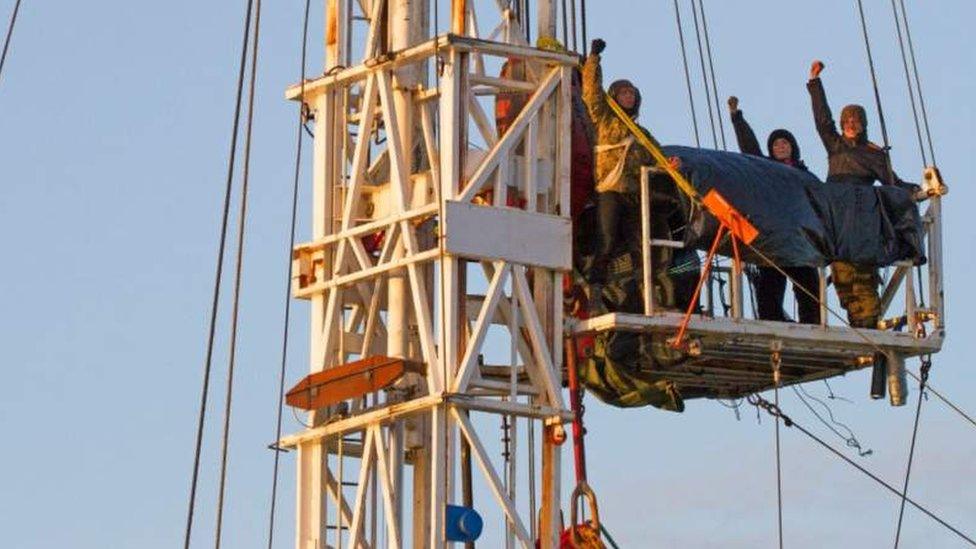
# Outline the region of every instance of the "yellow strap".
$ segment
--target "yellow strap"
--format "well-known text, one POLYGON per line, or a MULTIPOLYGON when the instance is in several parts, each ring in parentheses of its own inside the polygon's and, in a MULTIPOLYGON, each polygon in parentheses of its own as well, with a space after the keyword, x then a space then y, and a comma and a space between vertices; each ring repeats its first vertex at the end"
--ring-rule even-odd
POLYGON ((696 190, 686 178, 677 170, 673 168, 668 160, 658 146, 653 143, 647 136, 625 112, 612 96, 607 93, 606 97, 608 104, 617 116, 634 136, 639 143, 652 154, 659 167, 663 168, 672 178, 679 189, 687 195, 696 203, 700 201, 700 197, 696 190))

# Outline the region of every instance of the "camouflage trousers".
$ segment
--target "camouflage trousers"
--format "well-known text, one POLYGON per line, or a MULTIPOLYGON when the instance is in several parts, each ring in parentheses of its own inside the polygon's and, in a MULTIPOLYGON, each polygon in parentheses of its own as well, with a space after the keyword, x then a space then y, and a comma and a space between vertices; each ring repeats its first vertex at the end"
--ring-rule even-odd
POLYGON ((880 318, 880 299, 878 289, 880 278, 877 267, 859 265, 843 262, 833 262, 831 266, 832 278, 840 303, 847 313, 848 321, 852 326, 862 328, 876 328, 880 318))

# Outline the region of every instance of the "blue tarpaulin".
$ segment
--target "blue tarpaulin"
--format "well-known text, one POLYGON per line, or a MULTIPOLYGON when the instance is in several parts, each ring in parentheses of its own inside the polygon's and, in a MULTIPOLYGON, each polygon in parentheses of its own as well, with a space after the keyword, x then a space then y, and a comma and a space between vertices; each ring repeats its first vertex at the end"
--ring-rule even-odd
MULTIPOLYGON (((924 262, 922 243, 923 229, 917 206, 909 191, 891 186, 865 186, 842 183, 823 183, 812 174, 757 156, 680 146, 665 146, 662 151, 667 155, 680 157, 682 163, 681 170, 702 196, 714 188, 759 230, 759 235, 752 245, 780 266, 823 266, 835 260, 882 267, 904 259, 919 264, 924 262)), ((685 244, 707 250, 718 227, 716 219, 696 206, 688 205, 685 244)), ((743 249, 743 256, 748 261, 763 264, 761 260, 743 249)), ((721 252, 727 254, 731 251, 727 246, 721 252)))

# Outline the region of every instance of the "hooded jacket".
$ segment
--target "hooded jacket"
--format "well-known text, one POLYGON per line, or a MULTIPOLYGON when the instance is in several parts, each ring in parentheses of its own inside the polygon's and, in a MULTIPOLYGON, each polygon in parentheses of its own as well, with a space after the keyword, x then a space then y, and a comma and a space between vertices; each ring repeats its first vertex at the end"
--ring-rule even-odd
POLYGON ((811 97, 813 112, 817 129, 828 154, 828 174, 826 180, 829 184, 839 182, 870 186, 877 180, 883 184, 897 186, 910 191, 917 189, 917 185, 901 180, 891 168, 887 153, 882 148, 867 140, 867 122, 863 108, 853 105, 844 108, 844 116, 860 116, 865 131, 855 140, 848 140, 838 132, 830 110, 822 83, 818 77, 808 82, 807 87, 811 97))
MULTIPOLYGON (((732 121, 740 152, 756 156, 764 157, 754 131, 745 119, 741 110, 736 110, 732 115, 732 121)), ((799 146, 796 139, 792 133, 784 129, 777 129, 769 134, 767 141, 767 158, 774 161, 781 162, 773 156, 772 145, 777 139, 783 138, 790 142, 792 149, 791 162, 782 162, 803 171, 809 171, 807 167, 801 158, 799 146)))
MULTIPOLYGON (((601 57, 597 54, 590 54, 586 60, 583 69, 583 97, 596 131, 596 140, 595 171, 597 192, 606 192, 635 193, 639 192, 641 166, 655 165, 655 161, 649 152, 636 142, 630 131, 609 106, 603 86, 601 62, 601 57)), ((630 83, 624 81, 617 81, 614 91, 630 83)), ((638 100, 630 116, 635 116, 640 105, 638 92, 638 100)), ((640 128, 656 145, 658 143, 645 128, 640 128)))

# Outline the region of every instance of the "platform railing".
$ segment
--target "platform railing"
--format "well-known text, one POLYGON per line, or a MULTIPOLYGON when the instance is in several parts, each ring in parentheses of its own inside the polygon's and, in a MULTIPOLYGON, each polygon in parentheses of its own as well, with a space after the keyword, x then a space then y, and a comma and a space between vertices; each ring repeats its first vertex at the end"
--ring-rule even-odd
MULTIPOLYGON (((942 279, 941 194, 929 193, 927 210, 922 216, 924 235, 923 250, 927 260, 924 270, 908 261, 893 263, 894 271, 880 290, 881 308, 880 318, 885 319, 894 303, 902 303, 902 309, 895 317, 882 320, 880 328, 885 329, 901 325, 907 326, 909 333, 919 337, 942 337, 945 329, 942 279), (915 287, 923 271, 927 275, 928 285, 915 287), (925 333, 926 322, 932 325, 931 332, 925 333), (923 289, 921 296, 917 288, 923 289)), ((659 306, 655 303, 653 253, 655 247, 684 248, 684 242, 654 238, 652 232, 652 175, 665 172, 658 168, 644 166, 641 171, 641 193, 640 200, 642 288, 643 314, 649 316, 661 312, 659 306)), ((744 308, 745 293, 742 273, 733 268, 717 267, 712 272, 728 278, 730 309, 727 313, 715 314, 713 303, 709 302, 710 315, 741 319, 745 317, 744 308)), ((820 307, 820 326, 825 328, 830 325, 831 310, 828 306, 827 286, 829 282, 826 267, 819 267, 817 296, 820 307)), ((927 183, 938 174, 928 167, 923 177, 927 183)), ((715 296, 711 283, 707 281, 708 286, 703 286, 701 293, 715 296)), ((941 180, 931 184, 941 186, 941 180)), ((721 286, 717 292, 726 291, 721 286)))

